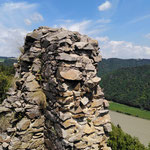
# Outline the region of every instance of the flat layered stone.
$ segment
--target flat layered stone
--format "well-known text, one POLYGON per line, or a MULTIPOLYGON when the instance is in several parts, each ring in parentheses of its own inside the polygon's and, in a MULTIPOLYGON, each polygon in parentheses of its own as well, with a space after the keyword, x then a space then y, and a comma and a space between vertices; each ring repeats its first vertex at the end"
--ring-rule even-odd
POLYGON ((111 123, 106 123, 104 126, 105 133, 106 132, 111 132, 112 130, 112 128, 111 123))
POLYGON ((61 40, 60 43, 60 44, 65 43, 70 44, 68 45, 72 45, 72 41, 69 39, 63 39, 65 40, 61 40))
POLYGON ((75 54, 59 53, 59 56, 55 58, 59 60, 69 61, 73 62, 78 60, 79 56, 75 54))
POLYGON ((94 123, 95 126, 98 126, 103 125, 109 122, 110 122, 111 118, 110 120, 110 115, 108 114, 106 115, 102 116, 104 117, 99 117, 95 119, 93 123, 94 123))
POLYGON ((65 79, 68 80, 81 80, 82 78, 81 79, 82 74, 79 70, 72 69, 68 70, 60 71, 60 76, 65 79))
POLYGON ((86 42, 77 42, 72 45, 78 48, 78 49, 82 49, 89 44, 86 42))
POLYGON ((75 144, 76 148, 80 149, 84 149, 88 146, 87 145, 85 142, 81 141, 75 144))
POLYGON ((78 114, 72 115, 72 118, 77 119, 85 117, 85 114, 83 113, 78 114))
POLYGON ((87 64, 85 68, 85 70, 94 71, 95 71, 95 66, 91 64, 87 64))
POLYGON ((94 144, 98 143, 98 141, 101 142, 102 141, 102 137, 98 136, 94 133, 89 135, 83 136, 83 141, 87 142, 87 146, 92 146, 94 144))
POLYGON ((61 120, 65 121, 66 120, 71 118, 72 116, 72 114, 68 112, 66 113, 64 113, 60 112, 59 114, 61 115, 59 116, 61 120))
POLYGON ((20 130, 26 130, 30 125, 30 120, 25 118, 23 118, 17 125, 17 129, 20 130))
POLYGON ((76 97, 80 97, 81 93, 80 91, 73 91, 74 96, 76 97))
POLYGON ((41 116, 40 107, 36 106, 34 106, 34 108, 27 109, 26 114, 30 119, 37 118, 37 117, 41 116))
POLYGON ((28 41, 38 40, 43 36, 42 32, 37 31, 33 31, 33 32, 27 34, 26 39, 28 41))
POLYGON ((9 144, 5 142, 4 141, 2 145, 5 150, 9 145, 9 144))
POLYGON ((36 47, 32 47, 30 48, 30 52, 32 52, 36 53, 41 51, 41 48, 39 44, 36 44, 36 47), (38 46, 38 47, 37 48, 37 46, 38 46))
POLYGON ((92 108, 96 108, 102 106, 103 102, 103 99, 94 99, 91 105, 92 108))
POLYGON ((75 130, 75 128, 71 128, 64 130, 63 128, 62 131, 63 138, 70 138, 74 132, 75 130))
POLYGON ((12 111, 8 108, 0 106, 0 113, 8 112, 12 111))
POLYGON ((107 100, 103 100, 103 104, 105 108, 108 108, 109 106, 109 102, 107 100))
POLYGON ((29 147, 29 149, 37 149, 40 145, 44 144, 44 138, 41 138, 33 140, 30 141, 31 143, 29 147))
POLYGON ((26 89, 29 91, 36 91, 39 87, 40 89, 40 86, 37 81, 33 80, 32 82, 27 82, 25 85, 26 89))
POLYGON ((81 100, 81 103, 84 105, 88 104, 89 100, 87 97, 83 97, 81 100))
POLYGON ((86 124, 83 129, 83 132, 87 134, 91 134, 91 133, 95 132, 95 130, 94 126, 90 126, 87 124, 86 124))
POLYGON ((83 109, 79 106, 78 107, 73 109, 73 110, 70 111, 74 114, 76 114, 83 113, 83 109))
POLYGON ((41 119, 36 119, 32 125, 32 127, 39 127, 37 128, 44 126, 44 117, 39 118, 41 119))
POLYGON ((63 127, 64 125, 64 128, 68 128, 76 125, 76 121, 72 119, 69 119, 62 123, 63 127))
POLYGON ((100 55, 98 56, 93 57, 95 62, 97 63, 101 61, 102 61, 102 57, 100 55))
POLYGON ((88 45, 87 45, 82 49, 87 50, 94 50, 94 48, 89 42, 88 45))
POLYGON ((73 91, 65 91, 67 92, 63 92, 62 96, 63 94, 63 97, 69 97, 73 96, 73 91))
POLYGON ((81 141, 82 133, 75 133, 77 134, 72 134, 72 136, 67 140, 72 143, 74 142, 81 141))
POLYGON ((101 79, 102 78, 96 77, 92 78, 91 81, 95 84, 99 83, 101 79))

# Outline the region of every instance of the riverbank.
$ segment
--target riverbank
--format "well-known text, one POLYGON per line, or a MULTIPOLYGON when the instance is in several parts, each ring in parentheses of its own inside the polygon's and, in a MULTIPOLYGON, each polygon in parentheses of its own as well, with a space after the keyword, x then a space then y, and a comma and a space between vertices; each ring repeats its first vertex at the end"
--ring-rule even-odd
POLYGON ((123 114, 124 113, 119 113, 114 111, 110 111, 111 121, 114 125, 118 125, 119 124, 124 132, 125 132, 131 135, 132 136, 138 137, 138 138, 142 144, 146 145, 144 146, 148 146, 148 145, 150 141, 150 120, 143 119, 127 115, 123 114))
POLYGON ((138 108, 132 107, 122 104, 121 104, 114 102, 110 101, 110 103, 109 101, 110 105, 109 109, 113 111, 114 111, 128 115, 129 115, 141 118, 150 120, 150 111, 142 110, 138 108))

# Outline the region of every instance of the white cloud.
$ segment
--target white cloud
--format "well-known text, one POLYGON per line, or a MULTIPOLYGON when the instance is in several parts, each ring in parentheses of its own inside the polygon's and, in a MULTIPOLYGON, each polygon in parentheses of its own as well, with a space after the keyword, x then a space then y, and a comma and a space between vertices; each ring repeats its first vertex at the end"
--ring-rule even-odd
POLYGON ((15 27, 15 28, 19 26, 30 25, 37 23, 44 20, 41 14, 37 12, 37 9, 38 5, 34 3, 32 4, 25 2, 10 2, 8 3, 4 3, 0 5, 0 24, 4 24, 2 25, 7 26, 15 27))
POLYGON ((32 20, 36 22, 43 21, 44 20, 42 15, 39 13, 34 13, 32 17, 32 20))
POLYGON ((16 10, 21 9, 19 10, 26 9, 31 9, 36 7, 38 5, 34 4, 29 4, 26 2, 19 2, 13 3, 15 2, 8 2, 10 3, 7 2, 3 4, 2 3, 1 8, 4 10, 9 11, 16 10))
POLYGON ((29 19, 24 19, 25 24, 27 25, 31 25, 32 23, 33 22, 29 19))
POLYGON ((35 13, 28 18, 24 19, 24 21, 26 25, 30 25, 34 23, 37 23, 44 20, 42 15, 36 12, 37 13, 35 13))
POLYGON ((142 16, 134 19, 128 22, 128 24, 132 24, 143 21, 143 20, 148 19, 150 18, 150 14, 147 15, 143 16, 142 16))
POLYGON ((84 34, 88 35, 93 37, 107 30, 107 27, 101 23, 97 21, 89 20, 85 20, 80 22, 76 22, 72 20, 59 20, 60 22, 56 25, 53 27, 61 27, 72 31, 76 31, 81 33, 84 34))
POLYGON ((107 37, 98 37, 96 38, 99 42, 99 43, 101 50, 102 56, 105 58, 125 58, 123 59, 132 58, 145 58, 150 59, 150 47, 137 45, 132 43, 133 42, 121 41, 115 41, 111 40, 107 37))
POLYGON ((72 31, 76 31, 81 33, 84 34, 86 33, 87 35, 87 31, 89 27, 90 25, 91 27, 91 22, 93 21, 89 20, 85 20, 81 22, 75 22, 72 20, 65 20, 59 19, 61 20, 57 20, 61 22, 57 24, 59 25, 55 25, 54 27, 61 27, 72 31))
POLYGON ((30 25, 35 24, 41 21, 43 21, 43 19, 42 15, 37 12, 37 9, 38 5, 34 3, 33 4, 25 2, 8 2, 0 5, 0 47, 0 56, 12 56, 17 57, 19 53, 18 47, 19 48, 22 44, 23 46, 24 37, 27 32, 26 25, 30 25))
POLYGON ((107 19, 101 18, 103 19, 100 19, 95 22, 100 23, 106 24, 104 23, 110 23, 111 21, 111 19, 107 19))
POLYGON ((144 36, 148 39, 150 39, 150 33, 149 33, 144 36))
POLYGON ((106 42, 110 39, 106 36, 104 37, 96 37, 97 40, 101 42, 106 42))
POLYGON ((63 27, 69 29, 67 30, 82 32, 80 33, 85 33, 87 29, 90 25, 91 24, 91 20, 86 20, 81 22, 68 25, 66 25, 63 27))
POLYGON ((107 1, 105 2, 99 6, 98 7, 99 11, 104 11, 110 9, 112 5, 111 4, 109 1, 107 1))
POLYGON ((24 38, 27 33, 27 31, 22 29, 9 29, 2 26, 0 26, 0 44, 1 42, 0 47, 0 56, 12 56, 16 57, 20 54, 19 47, 21 47, 22 46, 24 42, 24 38))

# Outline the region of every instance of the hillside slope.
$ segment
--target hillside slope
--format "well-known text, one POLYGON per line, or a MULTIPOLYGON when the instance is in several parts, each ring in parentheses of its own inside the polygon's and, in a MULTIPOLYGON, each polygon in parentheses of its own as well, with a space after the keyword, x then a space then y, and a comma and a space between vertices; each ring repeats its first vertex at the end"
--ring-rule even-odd
POLYGON ((143 65, 145 66, 133 67, 129 68, 125 68, 119 69, 110 73, 107 73, 102 76, 102 80, 100 84, 104 90, 105 95, 106 99, 131 106, 138 107, 143 109, 150 110, 150 65, 143 65))
POLYGON ((146 65, 150 64, 150 59, 122 59, 114 58, 111 58, 107 59, 102 59, 102 60, 99 64, 99 71, 98 75, 101 76, 106 73, 108 72, 112 72, 113 71, 121 68, 134 67, 146 65))
POLYGON ((8 66, 12 66, 14 62, 15 64, 17 61, 17 59, 13 57, 4 57, 0 56, 0 64, 2 64, 8 66))

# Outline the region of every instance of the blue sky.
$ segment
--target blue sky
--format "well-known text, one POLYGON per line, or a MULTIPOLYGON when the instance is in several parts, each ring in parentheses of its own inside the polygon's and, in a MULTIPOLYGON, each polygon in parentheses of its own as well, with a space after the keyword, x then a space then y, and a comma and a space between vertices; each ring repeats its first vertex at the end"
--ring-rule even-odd
POLYGON ((150 59, 150 0, 23 0, 0 0, 0 56, 13 56, 17 57, 19 54, 18 48, 23 45, 24 37, 27 33, 40 26, 61 27, 71 30, 86 34, 98 40, 101 49, 101 53, 104 58, 116 57, 121 58, 146 58, 150 59))

